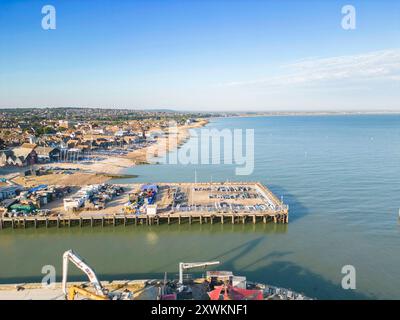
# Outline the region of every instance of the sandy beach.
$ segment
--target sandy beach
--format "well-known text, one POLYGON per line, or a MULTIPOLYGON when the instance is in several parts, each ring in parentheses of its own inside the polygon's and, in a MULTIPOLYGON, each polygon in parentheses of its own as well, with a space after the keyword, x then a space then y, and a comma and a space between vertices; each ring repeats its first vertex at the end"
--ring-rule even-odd
POLYGON ((121 156, 101 156, 101 160, 91 161, 82 161, 74 163, 56 163, 55 166, 57 167, 64 168, 69 169, 67 168, 79 169, 85 172, 90 173, 106 174, 115 175, 120 174, 123 169, 134 166, 134 163, 129 159, 125 157, 121 156))
MULTIPOLYGON (((151 163, 152 161, 151 157, 148 156, 160 157, 178 148, 187 141, 190 137, 190 129, 199 128, 205 126, 209 121, 204 119, 199 119, 198 121, 190 125, 180 126, 176 128, 176 132, 172 134, 172 137, 167 136, 163 136, 158 138, 156 143, 148 147, 133 151, 127 155, 127 158, 131 160, 134 164, 151 163)), ((154 127, 153 131, 158 131, 160 130, 154 127)))

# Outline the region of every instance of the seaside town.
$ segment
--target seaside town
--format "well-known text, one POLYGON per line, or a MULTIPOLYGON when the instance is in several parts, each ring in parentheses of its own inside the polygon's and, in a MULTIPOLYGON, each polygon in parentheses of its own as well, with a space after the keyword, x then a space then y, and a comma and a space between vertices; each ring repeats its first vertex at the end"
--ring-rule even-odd
POLYGON ((92 226, 101 220, 101 224, 110 223, 125 223, 146 224, 175 221, 181 223, 184 219, 203 223, 228 220, 233 223, 249 221, 276 222, 288 223, 288 208, 264 186, 256 182, 249 183, 176 183, 160 184, 153 181, 148 184, 112 184, 108 182, 114 178, 134 178, 135 176, 121 174, 122 169, 148 162, 147 153, 149 149, 167 143, 166 152, 177 148, 189 138, 189 129, 203 126, 208 123, 209 114, 180 113, 169 111, 148 111, 81 109, 11 109, 1 111, 0 149, 0 201, 1 227, 26 227, 33 223, 37 227, 43 222, 46 226, 57 225, 85 224, 89 219, 92 226), (168 127, 172 120, 177 124, 176 139, 168 139, 168 127))
MULTIPOLYGON (((181 113, 170 111, 143 111, 87 109, 11 109, 0 111, 0 229, 55 228, 110 226, 145 226, 165 224, 231 224, 262 223, 287 224, 289 220, 289 208, 265 186, 259 182, 185 182, 113 183, 112 179, 134 178, 136 176, 123 174, 122 170, 138 165, 148 163, 148 150, 156 148, 155 156, 177 149, 190 137, 190 129, 202 127, 207 124, 211 116, 227 116, 227 114, 212 114, 181 113), (170 132, 171 122, 175 123, 176 131, 170 132)), ((19 297, 20 291, 28 299, 92 299, 97 300, 120 299, 175 300, 198 299, 225 300, 304 300, 306 296, 287 289, 247 281, 243 276, 234 276, 231 271, 210 271, 205 278, 193 280, 184 278, 184 270, 215 265, 220 262, 179 263, 179 279, 168 281, 131 280, 114 288, 116 282, 100 284, 93 271, 75 251, 69 250, 63 254, 63 285, 47 290, 33 283, 19 286, 0 285, 0 298, 19 297), (73 263, 86 274, 94 288, 89 288, 83 283, 67 284, 68 261, 73 263)))
MULTIPOLYGON (((133 151, 144 148, 153 142, 169 125, 170 121, 176 122, 177 126, 186 126, 194 122, 199 115, 171 112, 159 112, 104 109, 77 108, 73 109, 63 108, 38 108, 34 109, 6 109, 0 110, 0 167, 24 167, 39 163, 43 163, 51 161, 64 161, 68 162, 81 160, 90 154, 109 155, 126 155, 133 151)), ((206 113, 203 117, 209 117, 206 113)), ((132 160, 138 160, 131 156, 132 160)))

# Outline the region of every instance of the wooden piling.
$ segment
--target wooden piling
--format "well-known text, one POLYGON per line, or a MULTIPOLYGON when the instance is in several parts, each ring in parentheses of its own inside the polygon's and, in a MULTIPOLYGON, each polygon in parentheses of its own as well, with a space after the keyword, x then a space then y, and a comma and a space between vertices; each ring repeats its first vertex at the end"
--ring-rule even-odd
POLYGON ((288 223, 288 215, 286 210, 276 214, 268 212, 261 214, 247 213, 231 213, 225 214, 219 213, 215 214, 195 212, 180 214, 163 214, 154 216, 142 214, 138 215, 118 215, 120 214, 87 217, 77 216, 40 217, 0 218, 0 230, 11 227, 14 228, 39 228, 42 222, 47 227, 57 224, 57 228, 74 226, 79 224, 80 227, 89 226, 93 227, 100 223, 103 227, 110 225, 117 226, 123 223, 126 227, 133 219, 136 226, 139 223, 143 225, 159 225, 164 222, 170 224, 176 222, 183 225, 187 221, 190 225, 198 222, 201 224, 207 223, 214 224, 215 220, 221 224, 231 221, 232 225, 240 223, 247 223, 246 219, 250 219, 252 224, 274 222, 275 224, 284 223, 288 223), (84 221, 88 221, 87 225, 84 221))

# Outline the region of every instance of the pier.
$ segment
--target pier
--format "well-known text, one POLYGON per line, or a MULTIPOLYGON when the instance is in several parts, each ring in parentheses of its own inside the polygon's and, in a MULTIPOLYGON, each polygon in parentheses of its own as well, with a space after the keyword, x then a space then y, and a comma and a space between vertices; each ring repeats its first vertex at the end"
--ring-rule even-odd
POLYGON ((288 223, 288 212, 277 213, 273 213, 237 214, 208 214, 204 213, 176 214, 162 214, 153 216, 147 215, 100 215, 87 217, 77 216, 53 217, 35 217, 13 218, 4 218, 0 219, 0 230, 5 229, 46 228, 92 227, 119 226, 129 226, 171 224, 213 224, 220 223, 240 224, 253 223, 251 224, 272 222, 277 223, 288 223))
MULTIPOLYGON (((258 182, 218 182, 214 183, 158 183, 157 194, 154 198, 155 205, 149 205, 147 210, 126 210, 123 204, 132 197, 137 197, 137 192, 132 192, 127 194, 108 210, 67 212, 56 215, 44 216, 26 216, 0 217, 0 229, 53 228, 88 227, 123 226, 149 226, 165 224, 201 224, 237 224, 278 223, 287 224, 289 220, 289 207, 280 200, 265 186, 258 182)), ((134 191, 140 189, 142 185, 132 185, 134 191)))

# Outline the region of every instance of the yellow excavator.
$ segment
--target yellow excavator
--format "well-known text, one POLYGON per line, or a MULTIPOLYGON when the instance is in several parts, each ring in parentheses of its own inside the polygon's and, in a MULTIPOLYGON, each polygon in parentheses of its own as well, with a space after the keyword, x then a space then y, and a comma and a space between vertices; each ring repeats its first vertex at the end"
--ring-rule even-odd
POLYGON ((111 300, 106 296, 98 295, 87 290, 83 288, 76 286, 72 286, 68 288, 68 290, 66 298, 68 300, 75 300, 76 295, 78 294, 91 300, 111 300))
POLYGON ((78 294, 86 298, 93 300, 111 300, 108 290, 103 287, 97 277, 93 269, 88 265, 83 260, 77 253, 72 250, 69 250, 63 253, 63 268, 62 289, 65 296, 66 300, 74 300, 78 294), (67 287, 68 264, 70 260, 74 265, 85 273, 88 277, 90 282, 94 287, 95 293, 88 290, 84 288, 73 285, 74 286, 67 287))

